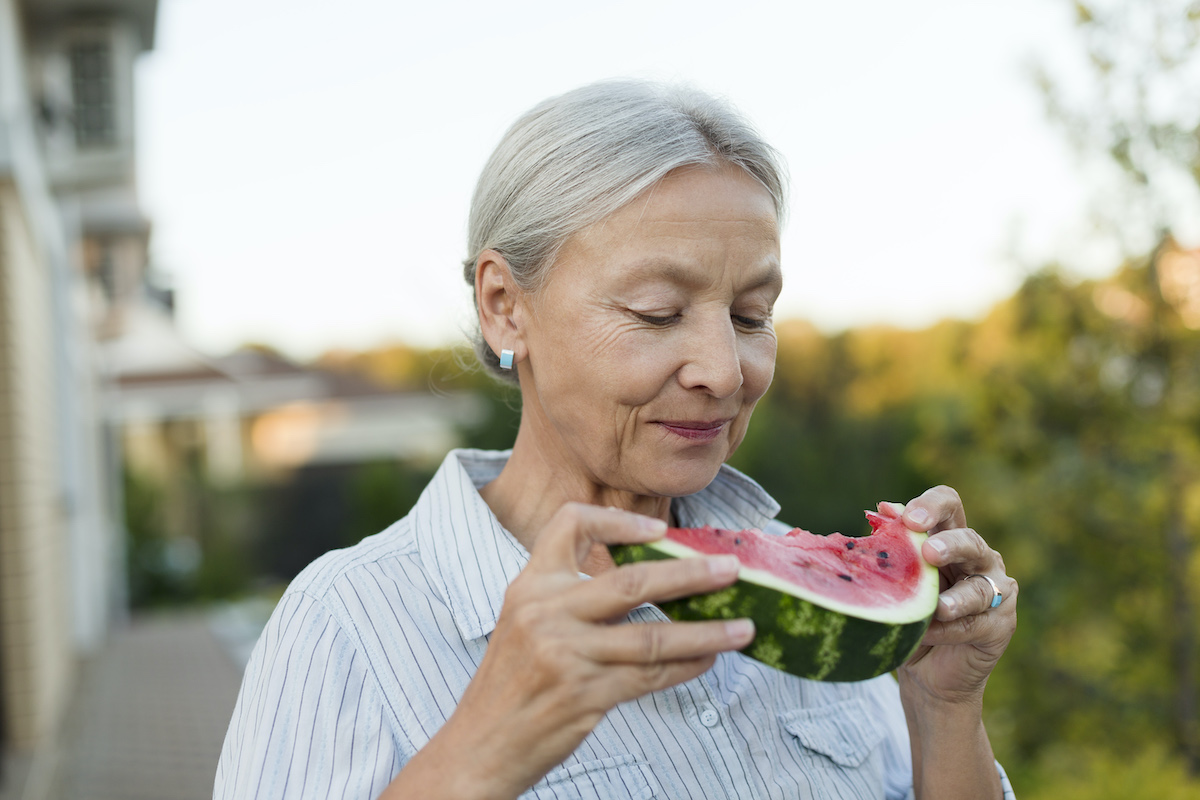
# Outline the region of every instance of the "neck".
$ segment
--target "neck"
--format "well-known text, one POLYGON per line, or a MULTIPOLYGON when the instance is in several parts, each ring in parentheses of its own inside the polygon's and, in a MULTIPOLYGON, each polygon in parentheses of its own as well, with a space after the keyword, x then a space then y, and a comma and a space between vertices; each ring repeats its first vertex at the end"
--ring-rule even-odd
MULTIPOLYGON (((546 447, 524 414, 511 456, 498 477, 480 490, 480 494, 504 527, 531 553, 539 534, 552 517, 565 503, 576 502, 622 509, 670 521, 670 498, 642 495, 604 485, 583 470, 562 447, 546 447)), ((613 567, 605 546, 597 545, 582 566, 582 572, 593 574, 613 567)))

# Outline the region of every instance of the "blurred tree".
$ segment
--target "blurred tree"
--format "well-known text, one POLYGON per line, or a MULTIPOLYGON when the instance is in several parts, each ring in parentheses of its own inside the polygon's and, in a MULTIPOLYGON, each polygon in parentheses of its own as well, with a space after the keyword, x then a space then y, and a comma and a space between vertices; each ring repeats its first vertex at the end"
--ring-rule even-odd
POLYGON ((865 534, 868 528, 861 511, 883 500, 905 500, 926 487, 923 476, 915 474, 904 452, 913 434, 911 392, 888 385, 891 379, 905 380, 889 367, 897 361, 889 342, 912 341, 918 334, 892 330, 853 331, 826 338, 805 322, 789 321, 779 325, 779 352, 774 386, 760 402, 744 442, 730 462, 762 484, 781 504, 780 519, 818 533, 865 534))
POLYGON ((1098 0, 1090 3, 1074 2, 1076 28, 1084 55, 1083 81, 1073 83, 1066 74, 1042 67, 1037 74, 1051 113, 1085 155, 1103 154, 1119 169, 1122 190, 1106 195, 1109 202, 1096 210, 1103 229, 1135 251, 1154 250, 1139 268, 1124 271, 1125 286, 1109 288, 1108 306, 1141 310, 1133 320, 1118 357, 1107 366, 1111 383, 1117 371, 1131 375, 1132 402, 1141 414, 1126 427, 1113 429, 1111 445, 1129 463, 1151 471, 1157 498, 1152 518, 1160 533, 1169 598, 1164 610, 1176 622, 1169 655, 1176 744, 1192 775, 1200 775, 1200 702, 1195 584, 1187 576, 1196 551, 1194 526, 1189 530, 1186 507, 1200 479, 1195 432, 1200 396, 1193 373, 1198 354, 1194 337, 1185 335, 1200 323, 1191 316, 1200 281, 1174 242, 1176 230, 1200 236, 1200 3, 1195 0, 1098 0), (1135 447, 1123 446, 1121 433, 1134 436, 1135 447))
POLYGON ((1194 642, 1196 621, 1179 603, 1190 599, 1187 569, 1197 569, 1194 552, 1179 552, 1177 545, 1200 520, 1195 509, 1184 508, 1177 476, 1196 474, 1196 407, 1186 421, 1162 406, 1180 393, 1165 380, 1195 382, 1200 343, 1194 330, 1161 325, 1172 313, 1151 314, 1150 258, 1131 262, 1110 281, 1070 284, 1051 271, 1032 276, 1017 295, 978 326, 973 337, 999 343, 976 375, 976 386, 960 399, 969 412, 952 431, 939 424, 924 428, 916 448, 932 463, 957 464, 956 484, 969 500, 972 522, 1005 554, 1008 568, 1022 583, 1023 624, 992 689, 1012 721, 1013 746, 1021 759, 1036 760, 1050 745, 1101 748, 1115 757, 1157 743, 1175 751, 1190 771, 1190 721, 1184 710, 1195 690, 1195 674, 1179 661, 1180 643, 1194 642), (1165 335, 1179 362, 1170 370, 1157 360, 1165 335))
POLYGON ((1049 53, 1033 72, 1046 100, 1048 111, 1083 156, 1119 168, 1120 189, 1103 194, 1105 202, 1096 208, 1104 232, 1116 235, 1126 246, 1128 255, 1146 252, 1173 230, 1196 229, 1196 215, 1200 207, 1200 3, 1195 0, 1072 0, 1081 50, 1077 59, 1065 58, 1073 54, 1055 52, 1052 66, 1049 53))
POLYGON ((138 474, 127 468, 123 470, 124 519, 126 530, 126 550, 130 603, 135 610, 234 597, 246 590, 252 578, 248 534, 254 527, 257 498, 251 486, 216 486, 198 473, 187 471, 168 480, 161 475, 138 474), (174 506, 184 508, 190 524, 186 531, 171 523, 169 494, 173 491, 180 493, 174 506))
POLYGON ((433 473, 431 468, 398 460, 382 460, 366 463, 309 465, 296 469, 286 480, 258 487, 261 526, 256 538, 255 560, 261 572, 280 581, 290 581, 309 563, 329 550, 353 545, 366 536, 380 532, 408 512, 433 473))
POLYGON ((124 520, 126 532, 126 552, 128 583, 130 601, 134 608, 142 608, 175 601, 185 592, 176 575, 167 568, 166 549, 167 545, 162 516, 162 489, 157 483, 126 468, 123 473, 124 520))
POLYGON ((354 544, 366 536, 380 532, 408 513, 433 475, 433 469, 402 461, 389 460, 356 465, 349 474, 349 498, 348 519, 341 531, 341 547, 354 544))

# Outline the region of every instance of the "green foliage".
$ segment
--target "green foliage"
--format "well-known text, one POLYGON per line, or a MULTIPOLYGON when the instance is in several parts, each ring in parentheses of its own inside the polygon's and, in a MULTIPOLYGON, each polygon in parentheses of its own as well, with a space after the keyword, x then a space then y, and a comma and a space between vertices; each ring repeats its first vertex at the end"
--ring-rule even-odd
POLYGON ((284 583, 325 551, 354 544, 363 537, 380 531, 407 513, 432 475, 429 467, 393 461, 303 468, 277 481, 220 485, 204 480, 157 480, 125 473, 125 498, 129 586, 132 606, 137 609, 229 599, 249 593, 265 580, 284 583), (188 530, 170 520, 170 508, 187 510, 188 530))
MULTIPOLYGON (((992 689, 1012 704, 1012 739, 1006 743, 1020 760, 1033 759, 1050 743, 1137 750, 1141 741, 1174 724, 1182 682, 1195 682, 1195 673, 1179 672, 1175 658, 1176 624, 1195 629, 1196 617, 1174 618, 1172 611, 1181 593, 1193 603, 1188 586, 1167 580, 1173 556, 1167 543, 1173 463, 1185 442, 1165 406, 1177 391, 1161 358, 1167 342, 1146 329, 1155 323, 1108 317, 1097 309, 1096 299, 1124 284, 1141 288, 1135 297, 1150 305, 1145 277, 1149 266, 1132 266, 1110 283, 1070 286, 1048 273, 1032 277, 1007 307, 1011 337, 1005 353, 981 379, 973 418, 967 418, 960 436, 971 445, 956 456, 940 448, 940 456, 959 462, 959 488, 970 500, 972 522, 1005 554, 1009 572, 1021 579, 1021 608, 1030 608, 992 689)), ((1180 328, 1169 339, 1170 347, 1200 358, 1196 334, 1180 328)), ((1173 745, 1185 747, 1179 732, 1173 745)))
POLYGON ((390 460, 376 462, 304 466, 282 479, 255 487, 259 510, 258 527, 253 538, 252 559, 258 573, 279 581, 289 581, 314 559, 331 550, 352 545, 368 535, 378 533, 407 513, 432 475, 431 467, 390 460))
POLYGON ((252 579, 252 566, 247 559, 246 532, 254 513, 254 497, 247 487, 213 486, 191 474, 174 476, 174 485, 161 477, 134 474, 127 468, 124 473, 126 548, 126 569, 132 607, 140 609, 222 599, 241 594, 252 579), (169 508, 173 505, 186 511, 190 525, 184 531, 170 519, 169 508))
POLYGON ((926 487, 924 474, 915 471, 905 448, 916 426, 912 408, 892 404, 880 390, 865 384, 878 377, 877 363, 865 364, 854 355, 854 343, 863 335, 856 332, 825 340, 802 324, 792 323, 781 330, 780 363, 772 390, 760 402, 746 438, 730 463, 758 480, 781 503, 780 519, 821 534, 839 531, 851 536, 868 532, 862 509, 874 508, 878 501, 907 499, 926 487))
POLYGON ((130 601, 136 609, 171 602, 187 595, 189 590, 181 576, 168 568, 166 529, 161 511, 163 501, 161 488, 153 481, 125 470, 123 474, 123 494, 125 503, 126 563, 130 601))
POLYGON ((249 540, 257 519, 257 495, 251 487, 244 485, 215 485, 202 481, 197 488, 204 500, 205 513, 200 516, 203 526, 200 532, 201 546, 195 580, 195 599, 204 602, 238 597, 248 591, 255 576, 253 565, 249 558, 249 540))
POLYGON ((1193 800, 1200 795, 1200 780, 1189 776, 1181 759, 1171 756, 1161 743, 1153 741, 1142 744, 1137 750, 1113 751, 1072 747, 1049 747, 1028 784, 1029 788, 1019 793, 1022 800, 1193 800))
POLYGON ((254 497, 246 487, 216 487, 189 475, 178 476, 172 487, 165 479, 135 474, 125 469, 123 480, 125 508, 127 571, 131 606, 141 609, 227 598, 243 593, 252 577, 252 565, 247 561, 246 532, 254 511, 254 497), (173 524, 168 513, 171 492, 182 492, 184 496, 176 499, 176 505, 188 510, 190 529, 183 531, 173 524))
POLYGON ((349 477, 348 521, 340 534, 343 546, 354 544, 365 536, 380 532, 407 514, 432 476, 429 470, 398 461, 377 461, 355 466, 349 477))

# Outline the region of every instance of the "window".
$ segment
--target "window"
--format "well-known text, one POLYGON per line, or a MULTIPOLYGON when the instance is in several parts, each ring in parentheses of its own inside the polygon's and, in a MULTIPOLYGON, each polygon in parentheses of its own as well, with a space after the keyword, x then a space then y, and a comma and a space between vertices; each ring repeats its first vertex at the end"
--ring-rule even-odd
POLYGON ((74 123, 76 143, 80 148, 113 145, 116 139, 112 55, 110 46, 106 42, 93 41, 75 43, 69 48, 74 109, 74 123))

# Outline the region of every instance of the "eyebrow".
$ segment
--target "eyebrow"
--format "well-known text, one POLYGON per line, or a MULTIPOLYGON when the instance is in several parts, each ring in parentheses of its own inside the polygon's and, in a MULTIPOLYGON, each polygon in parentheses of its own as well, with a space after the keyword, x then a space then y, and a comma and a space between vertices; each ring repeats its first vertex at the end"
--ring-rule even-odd
MULTIPOLYGON (((689 288, 695 288, 703 285, 705 281, 700 272, 675 261, 659 258, 652 258, 634 264, 635 274, 640 278, 657 278, 689 288)), ((739 287, 739 292, 752 291, 768 286, 782 286, 782 271, 778 262, 773 260, 762 269, 752 268, 748 272, 759 271, 747 285, 739 287)))

